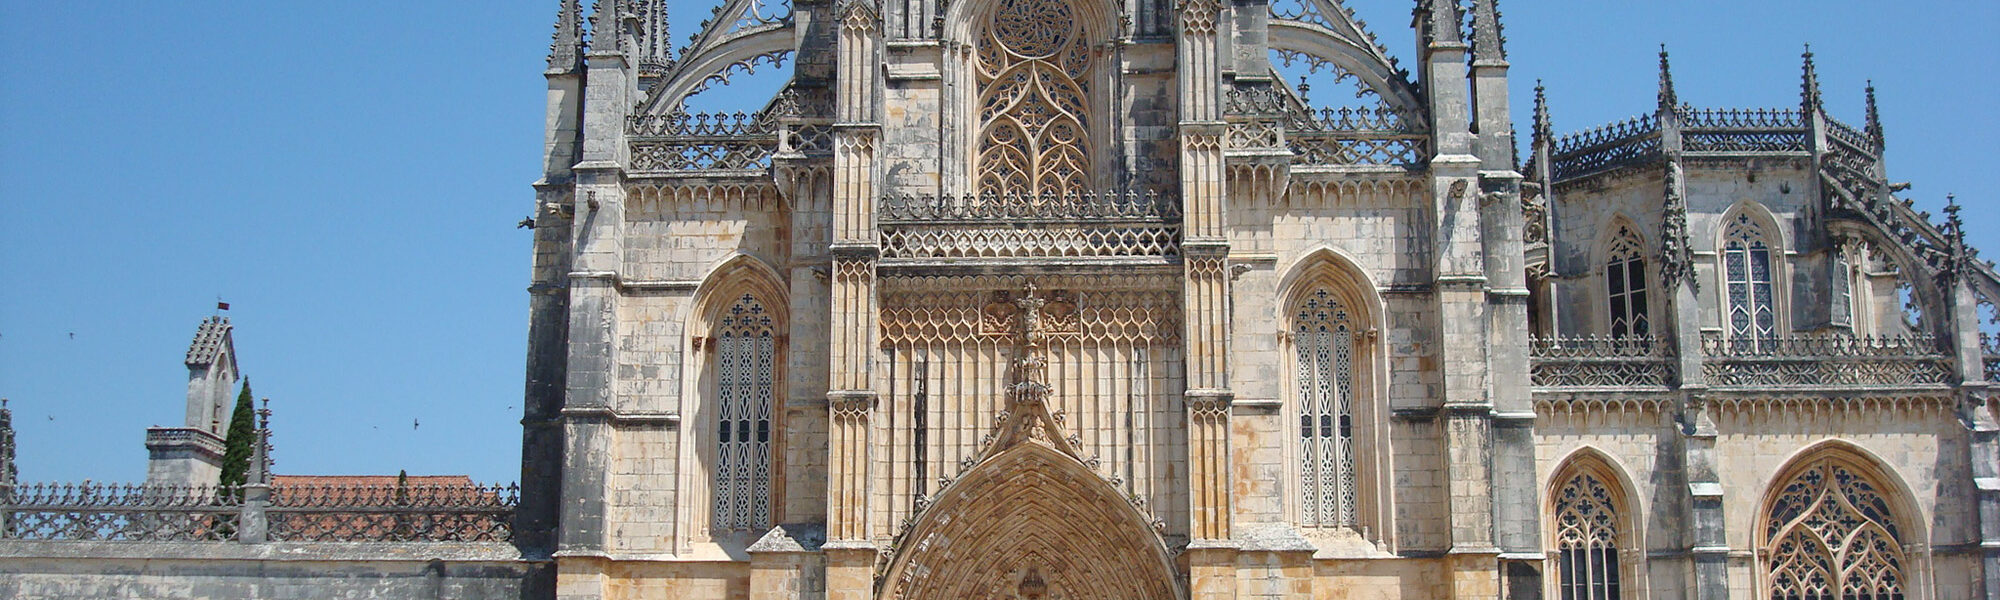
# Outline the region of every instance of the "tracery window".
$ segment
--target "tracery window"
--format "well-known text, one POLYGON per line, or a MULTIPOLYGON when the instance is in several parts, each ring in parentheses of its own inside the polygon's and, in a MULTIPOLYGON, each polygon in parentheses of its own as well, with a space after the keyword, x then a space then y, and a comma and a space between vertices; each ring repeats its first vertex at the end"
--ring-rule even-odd
POLYGON ((1772 249, 1762 225, 1742 213, 1728 222, 1724 237, 1723 261, 1727 304, 1727 326, 1733 344, 1754 349, 1771 344, 1777 333, 1772 249))
POLYGON ((1846 464, 1830 457, 1818 459, 1786 480, 1766 514, 1764 557, 1768 600, 1900 600, 1905 597, 1903 568, 1906 563, 1898 529, 1883 488, 1846 464))
POLYGON ((975 170, 978 191, 983 194, 1073 195, 1086 191, 1090 181, 1090 146, 1087 110, 1088 79, 1092 70, 1091 49, 1075 7, 1062 0, 1002 0, 978 33, 976 66, 981 92, 978 103, 980 125, 975 170))
POLYGON ((777 337, 773 318, 756 298, 745 293, 722 316, 714 329, 717 432, 713 512, 713 527, 718 530, 760 530, 769 526, 771 488, 773 391, 775 380, 777 337))
POLYGON ((1650 315, 1643 245, 1629 225, 1620 225, 1609 250, 1605 271, 1611 336, 1617 338, 1646 336, 1650 334, 1650 315))
POLYGON ((1621 517, 1611 491, 1595 474, 1581 473, 1569 479, 1555 494, 1554 518, 1557 555, 1557 585, 1560 600, 1616 600, 1621 598, 1618 523, 1621 517))
POLYGON ((1296 381, 1299 406, 1299 430, 1301 450, 1301 521, 1307 526, 1354 527, 1358 522, 1358 494, 1355 471, 1354 424, 1356 346, 1355 327, 1350 310, 1341 304, 1329 290, 1321 288, 1307 295, 1295 308, 1293 339, 1296 355, 1296 381))

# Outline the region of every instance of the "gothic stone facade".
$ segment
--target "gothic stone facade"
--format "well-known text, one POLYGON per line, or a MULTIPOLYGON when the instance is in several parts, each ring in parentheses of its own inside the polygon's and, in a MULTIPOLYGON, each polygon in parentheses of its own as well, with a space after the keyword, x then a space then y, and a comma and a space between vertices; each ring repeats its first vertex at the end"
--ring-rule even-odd
POLYGON ((537 190, 522 494, 513 529, 523 596, 564 598, 1087 599, 1358 598, 1921 599, 2000 598, 2000 453, 1979 310, 2000 297, 2000 277, 1964 244, 1961 223, 1912 211, 1887 181, 1874 103, 1860 129, 1827 115, 1808 54, 1798 106, 1756 111, 1708 111, 1680 102, 1663 52, 1659 103, 1646 117, 1560 138, 1539 91, 1527 161, 1517 160, 1500 15, 1492 0, 1419 0, 1414 73, 1401 68, 1337 0, 861 0, 725 1, 685 48, 671 47, 663 1, 562 1, 548 67, 546 162, 537 190), (768 104, 738 115, 688 114, 684 102, 747 71, 782 65, 792 77, 768 104))
POLYGON ((1517 161, 1500 16, 1492 0, 1418 2, 1416 74, 1402 70, 1337 1, 867 1, 729 2, 678 52, 656 36, 666 19, 657 3, 607 3, 586 49, 579 3, 565 2, 550 63, 546 177, 539 183, 524 518, 551 531, 560 598, 736 597, 767 598, 2000 598, 1994 421, 1976 309, 2000 292, 1991 268, 1970 258, 1955 221, 1936 225, 1890 194, 1877 118, 1857 130, 1825 113, 1809 55, 1798 107, 1709 112, 1679 102, 1662 53, 1661 103, 1647 118, 1558 139, 1541 96, 1528 162, 1517 161), (791 80, 754 114, 687 114, 685 99, 786 58, 791 80))

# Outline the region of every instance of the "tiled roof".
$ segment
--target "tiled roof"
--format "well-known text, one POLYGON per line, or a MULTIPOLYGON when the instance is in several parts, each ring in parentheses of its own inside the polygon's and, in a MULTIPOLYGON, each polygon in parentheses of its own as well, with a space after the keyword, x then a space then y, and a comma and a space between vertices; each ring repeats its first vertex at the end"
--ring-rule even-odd
POLYGON ((233 327, 226 317, 215 316, 204 320, 195 335, 187 354, 185 362, 190 366, 203 366, 212 365, 219 357, 233 327))
MULTIPOLYGON (((273 486, 395 486, 398 482, 398 475, 273 475, 273 486)), ((470 487, 475 484, 470 477, 465 475, 412 475, 405 478, 406 484, 410 486, 455 487, 470 487)))

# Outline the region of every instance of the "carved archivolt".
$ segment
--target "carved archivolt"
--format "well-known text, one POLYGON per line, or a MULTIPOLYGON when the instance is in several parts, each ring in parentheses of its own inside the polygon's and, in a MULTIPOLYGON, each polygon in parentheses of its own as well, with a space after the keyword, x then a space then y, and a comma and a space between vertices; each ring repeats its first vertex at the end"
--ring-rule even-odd
POLYGON ((977 107, 980 126, 976 177, 979 193, 1077 195, 1091 187, 1088 111, 1088 81, 1093 67, 1092 52, 1076 8, 1064 0, 1003 0, 977 32, 975 64, 981 93, 977 107))
POLYGON ((1141 513, 1079 461, 1042 443, 1023 443, 982 463, 944 493, 902 540, 882 583, 881 598, 903 599, 1021 598, 1172 600, 1181 596, 1164 541, 1141 513))

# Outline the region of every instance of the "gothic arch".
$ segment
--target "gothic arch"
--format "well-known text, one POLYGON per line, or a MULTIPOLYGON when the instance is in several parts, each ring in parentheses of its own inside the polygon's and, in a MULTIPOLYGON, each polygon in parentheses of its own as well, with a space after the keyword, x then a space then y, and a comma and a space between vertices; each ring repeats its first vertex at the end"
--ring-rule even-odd
POLYGON ((1617 290, 1624 290, 1628 297, 1635 288, 1629 283, 1622 287, 1613 282, 1612 271, 1621 266, 1629 267, 1631 263, 1617 264, 1613 260, 1621 257, 1636 261, 1639 272, 1637 286, 1639 307, 1633 312, 1647 322, 1646 330, 1651 332, 1650 324, 1660 312, 1655 310, 1659 296, 1655 278, 1654 254, 1643 232, 1632 219, 1622 214, 1614 214, 1605 225, 1592 253, 1591 273, 1595 282, 1588 297, 1598 299, 1591 313, 1602 314, 1597 320, 1598 330, 1619 338, 1619 318, 1615 304, 1617 290))
POLYGON ((739 253, 718 262, 696 290, 684 316, 686 341, 681 381, 684 444, 680 446, 681 522, 687 523, 677 543, 744 537, 746 542, 782 519, 784 426, 782 422, 788 354, 789 299, 777 270, 755 257, 739 253), (750 479, 723 484, 725 466, 733 473, 740 467, 750 479), (728 434, 721 432, 725 419, 734 425, 728 434), (722 456, 731 450, 742 450, 745 455, 722 456), (754 440, 752 446, 744 446, 744 439, 754 440), (734 366, 724 374, 725 364, 734 366))
MULTIPOLYGON (((1321 246, 1296 261, 1279 282, 1276 322, 1282 324, 1279 332, 1286 382, 1282 389, 1284 429, 1297 435, 1285 435, 1286 477, 1280 485, 1287 520, 1312 529, 1350 529, 1384 543, 1393 543, 1393 489, 1382 480, 1391 471, 1385 426, 1388 373, 1386 337, 1386 306, 1374 282, 1353 259, 1331 246, 1321 246), (1350 450, 1332 456, 1351 457, 1351 471, 1343 471, 1338 464, 1315 463, 1327 456, 1324 443, 1327 415, 1351 424, 1350 450), (1352 477, 1352 505, 1337 503, 1352 516, 1326 516, 1327 473, 1352 477), (1341 329, 1336 311, 1344 311, 1353 345, 1342 348, 1338 339, 1329 338, 1330 348, 1317 348, 1299 334, 1304 329, 1341 329), (1313 394, 1323 406, 1329 389, 1341 386, 1350 403, 1346 412, 1310 406, 1306 387, 1320 388, 1313 394), (1339 350, 1351 350, 1343 382, 1340 369, 1322 369, 1327 360, 1339 361, 1339 350), (1305 419, 1319 416, 1319 431, 1308 431, 1305 419), (1328 350, 1332 356, 1307 359, 1328 350), (1333 375, 1334 381, 1319 381, 1333 375)), ((1340 490, 1337 477, 1332 489, 1340 490)))
POLYGON ((1565 561, 1565 552, 1589 541, 1578 537, 1591 528, 1580 519, 1593 515, 1580 514, 1578 504, 1586 504, 1597 510, 1608 508, 1612 514, 1598 526, 1609 526, 1615 532, 1609 541, 1615 544, 1618 578, 1623 598, 1643 598, 1647 589, 1646 549, 1641 516, 1646 514, 1646 506, 1623 465, 1610 455, 1594 447, 1582 446, 1557 463, 1543 487, 1544 538, 1550 562, 1545 583, 1549 598, 1562 599, 1565 581, 1579 581, 1570 570, 1579 567, 1572 561, 1565 561), (1592 492, 1602 493, 1594 498, 1592 492))
POLYGON ((1042 441, 1026 441, 993 455, 973 468, 940 495, 899 538, 894 561, 878 583, 878 598, 904 600, 1010 597, 1030 578, 1041 581, 1049 591, 1071 600, 1103 600, 1178 599, 1184 597, 1169 552, 1155 527, 1130 501, 1075 458, 1042 441))
POLYGON ((1795 452, 1767 483, 1753 526, 1759 598, 1786 597, 1775 594, 1823 586, 1828 597, 1894 597, 1922 600, 1930 597, 1927 533, 1922 512, 1905 480, 1887 463, 1863 447, 1844 440, 1827 440, 1795 452), (1894 596, 1882 593, 1893 587, 1894 596))
MULTIPOLYGON (((1753 231, 1762 240, 1768 253, 1769 306, 1773 320, 1770 336, 1785 336, 1791 332, 1790 268, 1787 250, 1793 246, 1782 224, 1768 208, 1753 200, 1742 200, 1723 213, 1714 230, 1712 239, 1716 265, 1716 306, 1724 336, 1729 338, 1746 337, 1738 334, 1732 323, 1733 313, 1730 260, 1730 244, 1732 239, 1753 231)), ((1749 302, 1755 305, 1754 291, 1749 302)), ((1751 314, 1753 328, 1756 315, 1751 314)))

